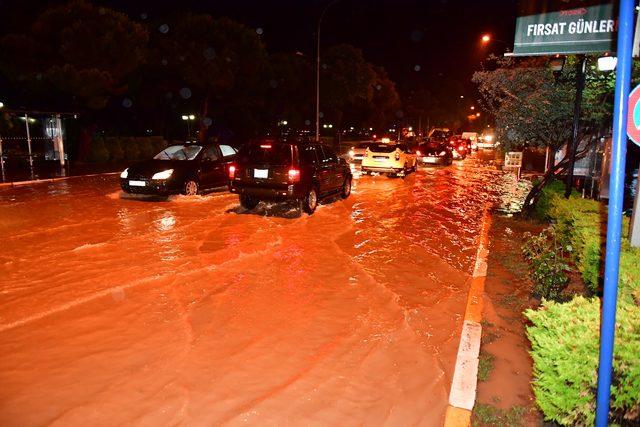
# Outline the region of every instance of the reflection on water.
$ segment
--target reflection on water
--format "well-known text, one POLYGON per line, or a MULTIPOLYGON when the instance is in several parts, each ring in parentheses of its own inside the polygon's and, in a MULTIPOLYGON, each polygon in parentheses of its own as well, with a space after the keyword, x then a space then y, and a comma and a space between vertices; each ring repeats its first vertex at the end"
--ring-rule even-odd
POLYGON ((404 179, 356 175, 351 198, 325 202, 312 216, 300 215, 291 205, 264 203, 250 213, 239 207, 237 196, 224 193, 157 200, 123 197, 116 177, 81 179, 0 191, 0 232, 4 237, 0 263, 0 376, 0 425, 71 424, 99 423, 108 414, 112 424, 238 424, 248 419, 260 424, 364 424, 439 424, 444 413, 470 271, 472 267, 483 210, 498 199, 501 174, 482 160, 471 158, 447 168, 424 168, 404 179))

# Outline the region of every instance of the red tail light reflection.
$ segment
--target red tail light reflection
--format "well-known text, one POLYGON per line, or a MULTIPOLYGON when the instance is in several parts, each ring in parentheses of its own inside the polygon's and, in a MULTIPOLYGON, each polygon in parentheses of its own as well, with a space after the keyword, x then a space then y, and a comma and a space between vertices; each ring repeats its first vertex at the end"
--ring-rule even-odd
POLYGON ((288 178, 290 182, 299 182, 300 180, 300 170, 298 169, 290 169, 288 172, 288 178))

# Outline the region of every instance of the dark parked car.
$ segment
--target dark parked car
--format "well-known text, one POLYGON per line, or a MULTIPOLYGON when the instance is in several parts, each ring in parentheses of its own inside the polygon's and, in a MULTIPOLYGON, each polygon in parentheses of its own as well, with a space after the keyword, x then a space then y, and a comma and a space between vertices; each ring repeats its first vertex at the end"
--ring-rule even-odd
POLYGON ((228 185, 228 169, 236 157, 237 152, 233 147, 223 144, 212 144, 187 143, 167 147, 152 159, 134 164, 121 173, 121 187, 126 193, 139 194, 165 195, 182 193, 188 195, 198 194, 201 190, 214 188, 228 185))
POLYGON ((236 162, 230 169, 229 175, 231 192, 239 194, 241 205, 247 209, 252 209, 262 200, 295 200, 305 212, 310 214, 315 211, 319 199, 337 193, 343 198, 348 197, 351 191, 352 177, 349 166, 344 159, 338 158, 334 151, 327 147, 319 144, 302 142, 271 141, 267 142, 247 144, 240 149, 236 162))
POLYGON ((453 157, 451 149, 447 142, 430 141, 419 146, 417 159, 419 164, 449 165, 452 164, 453 157))

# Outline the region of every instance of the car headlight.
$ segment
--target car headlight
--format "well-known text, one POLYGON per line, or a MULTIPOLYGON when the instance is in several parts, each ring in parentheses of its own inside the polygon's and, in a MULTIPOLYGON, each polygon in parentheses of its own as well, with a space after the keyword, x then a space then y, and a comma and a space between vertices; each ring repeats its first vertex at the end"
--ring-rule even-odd
POLYGON ((173 169, 169 169, 164 171, 156 173, 152 176, 153 181, 154 180, 159 180, 168 179, 173 173, 173 169))
POLYGON ((491 142, 493 140, 493 136, 491 135, 486 135, 485 138, 484 138, 486 142, 491 142))
POLYGON ((120 177, 120 178, 125 179, 128 177, 128 168, 125 169, 125 170, 121 172, 120 177))
POLYGON ((440 156, 445 156, 446 155, 446 151, 441 151, 439 155, 440 156))

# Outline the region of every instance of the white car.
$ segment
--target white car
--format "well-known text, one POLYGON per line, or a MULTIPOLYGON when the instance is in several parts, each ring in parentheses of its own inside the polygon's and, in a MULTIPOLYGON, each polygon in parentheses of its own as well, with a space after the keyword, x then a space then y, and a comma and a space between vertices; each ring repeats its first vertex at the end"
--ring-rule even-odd
POLYGON ((416 153, 412 148, 402 143, 380 143, 371 145, 366 149, 361 168, 363 174, 375 172, 393 175, 405 175, 412 171, 416 171, 416 153))
POLYGON ((478 142, 477 144, 478 148, 486 149, 490 149, 493 148, 498 145, 493 134, 486 134, 479 137, 478 142))

